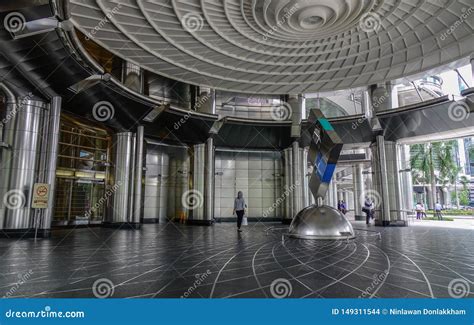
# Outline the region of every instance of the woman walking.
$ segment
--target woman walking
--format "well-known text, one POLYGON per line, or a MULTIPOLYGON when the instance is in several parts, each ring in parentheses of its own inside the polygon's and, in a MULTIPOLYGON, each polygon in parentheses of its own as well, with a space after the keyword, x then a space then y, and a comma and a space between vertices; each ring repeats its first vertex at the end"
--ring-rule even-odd
POLYGON ((242 191, 239 191, 237 197, 235 198, 233 215, 237 214, 237 227, 238 227, 237 231, 239 232, 243 231, 239 228, 241 228, 242 222, 247 206, 243 197, 243 195, 242 191))

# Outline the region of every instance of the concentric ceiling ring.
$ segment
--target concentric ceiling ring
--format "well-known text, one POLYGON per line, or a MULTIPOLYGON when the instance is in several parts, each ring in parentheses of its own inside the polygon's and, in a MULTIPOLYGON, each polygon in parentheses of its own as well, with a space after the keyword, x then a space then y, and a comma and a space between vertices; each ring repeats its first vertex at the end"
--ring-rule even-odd
POLYGON ((174 79, 194 84, 240 92, 276 94, 313 92, 352 88, 398 78, 432 69, 465 57, 474 52, 474 9, 469 4, 469 0, 238 0, 71 0, 71 10, 74 24, 90 38, 117 55, 156 73, 174 79))

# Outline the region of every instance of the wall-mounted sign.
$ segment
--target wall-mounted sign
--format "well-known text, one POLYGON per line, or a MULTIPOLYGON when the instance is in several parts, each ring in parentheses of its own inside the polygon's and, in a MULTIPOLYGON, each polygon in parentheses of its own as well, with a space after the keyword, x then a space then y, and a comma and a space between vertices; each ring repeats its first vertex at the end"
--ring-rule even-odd
POLYGON ((33 191, 32 208, 43 209, 44 209, 48 208, 49 194, 50 190, 50 186, 49 184, 39 183, 35 183, 34 186, 33 191))

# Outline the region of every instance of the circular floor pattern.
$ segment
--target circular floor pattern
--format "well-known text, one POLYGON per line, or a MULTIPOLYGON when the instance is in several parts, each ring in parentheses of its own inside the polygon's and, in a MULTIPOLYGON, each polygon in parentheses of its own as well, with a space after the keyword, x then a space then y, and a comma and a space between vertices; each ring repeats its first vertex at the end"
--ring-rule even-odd
POLYGON ((252 224, 239 236, 233 224, 218 224, 213 227, 192 227, 171 223, 164 225, 147 225, 140 231, 117 230, 97 228, 57 231, 51 240, 39 240, 36 244, 31 240, 12 240, 0 239, 0 252, 2 260, 2 274, 0 278, 0 293, 9 297, 93 297, 101 294, 107 297, 202 297, 206 298, 243 297, 293 298, 352 297, 449 297, 455 295, 474 297, 474 255, 471 250, 474 240, 471 230, 428 228, 421 227, 405 228, 372 228, 368 232, 363 224, 355 223, 357 239, 344 241, 313 241, 281 238, 287 228, 280 225, 252 224))

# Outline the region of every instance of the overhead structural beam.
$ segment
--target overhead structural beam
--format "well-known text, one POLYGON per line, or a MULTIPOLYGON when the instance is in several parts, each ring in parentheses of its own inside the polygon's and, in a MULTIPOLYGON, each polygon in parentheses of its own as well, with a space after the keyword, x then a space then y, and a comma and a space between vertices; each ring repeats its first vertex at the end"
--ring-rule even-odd
MULTIPOLYGON (((14 39, 19 39, 49 32, 53 31, 59 27, 59 21, 54 17, 49 17, 47 18, 43 18, 36 20, 25 22, 19 21, 15 28, 9 29, 7 28, 14 39)), ((18 17, 24 17, 23 15, 18 17)))
POLYGON ((71 86, 67 89, 77 94, 78 94, 98 84, 102 81, 108 82, 111 78, 111 74, 106 73, 102 75, 93 75, 83 80, 82 80, 71 86))
POLYGON ((220 130, 227 120, 227 118, 225 117, 223 117, 214 122, 209 131, 209 134, 214 135, 212 134, 216 135, 218 134, 220 130))

